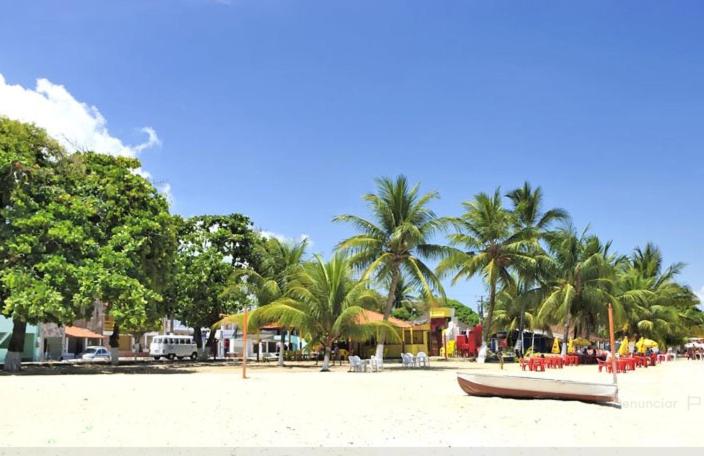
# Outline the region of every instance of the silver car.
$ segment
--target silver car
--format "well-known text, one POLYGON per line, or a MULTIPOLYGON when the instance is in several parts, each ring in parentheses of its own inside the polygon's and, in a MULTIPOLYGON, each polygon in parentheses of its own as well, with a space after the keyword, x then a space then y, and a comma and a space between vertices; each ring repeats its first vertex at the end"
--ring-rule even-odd
POLYGON ((101 346, 89 346, 80 355, 80 359, 84 360, 93 361, 111 361, 111 355, 109 351, 105 347, 101 346))

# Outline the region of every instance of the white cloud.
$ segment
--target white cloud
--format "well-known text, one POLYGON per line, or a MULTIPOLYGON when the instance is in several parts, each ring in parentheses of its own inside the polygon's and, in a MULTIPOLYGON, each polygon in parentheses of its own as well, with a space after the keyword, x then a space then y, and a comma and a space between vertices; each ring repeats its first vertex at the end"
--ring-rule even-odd
POLYGON ((282 242, 289 243, 295 242, 297 243, 302 241, 307 240, 309 248, 313 245, 313 242, 308 234, 302 234, 297 237, 289 237, 272 231, 260 230, 259 234, 265 238, 274 238, 282 242))
POLYGON ((144 127, 139 130, 147 135, 146 141, 134 146, 126 145, 118 138, 111 135, 107 128, 107 121, 96 107, 77 100, 73 96, 65 87, 42 78, 37 80, 35 89, 24 88, 20 85, 11 85, 5 81, 4 76, 0 73, 0 115, 25 122, 32 122, 45 130, 69 151, 84 150, 91 150, 112 155, 133 157, 147 149, 159 145, 160 140, 152 127, 144 127))
MULTIPOLYGON (((42 78, 37 80, 35 89, 24 88, 20 85, 12 85, 7 83, 4 77, 0 72, 0 115, 16 120, 33 123, 42 128, 70 152, 87 150, 118 156, 135 157, 147 149, 159 146, 161 142, 155 130, 150 127, 142 127, 139 131, 147 135, 146 141, 132 146, 125 144, 118 138, 111 135, 107 128, 107 121, 96 107, 77 100, 65 87, 42 78)), ((172 198, 170 183, 155 185, 171 202, 172 198)), ((136 173, 150 180, 152 175, 142 169, 138 169, 136 173)))

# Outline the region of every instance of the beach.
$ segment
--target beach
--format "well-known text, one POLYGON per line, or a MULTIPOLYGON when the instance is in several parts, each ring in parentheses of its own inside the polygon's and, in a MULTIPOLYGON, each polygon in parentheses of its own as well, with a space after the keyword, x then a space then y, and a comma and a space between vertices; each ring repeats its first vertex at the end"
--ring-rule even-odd
POLYGON ((337 366, 331 373, 320 373, 312 364, 278 369, 274 364, 250 367, 248 380, 242 380, 239 366, 216 365, 173 367, 132 367, 121 373, 81 373, 81 369, 69 375, 36 375, 0 376, 4 412, 0 417, 1 444, 7 446, 371 446, 688 446, 704 444, 701 425, 704 419, 704 362, 680 360, 618 376, 622 408, 576 402, 467 397, 456 382, 456 371, 486 372, 498 375, 530 375, 588 381, 610 382, 611 374, 598 373, 596 366, 567 367, 540 373, 522 372, 518 365, 479 364, 460 361, 432 361, 430 369, 405 369, 390 363, 382 373, 347 373, 347 366, 337 366))

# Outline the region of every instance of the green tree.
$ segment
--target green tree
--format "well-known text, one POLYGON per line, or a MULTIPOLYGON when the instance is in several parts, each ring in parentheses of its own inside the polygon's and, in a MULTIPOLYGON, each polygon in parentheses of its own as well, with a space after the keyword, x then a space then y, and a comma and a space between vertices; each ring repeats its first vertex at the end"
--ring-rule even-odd
POLYGON ((452 299, 448 298, 446 301, 445 306, 455 309, 455 315, 459 321, 471 327, 479 323, 480 321, 480 316, 472 309, 456 299, 452 299))
MULTIPOLYGON (((506 305, 503 310, 509 310, 512 305, 519 304, 517 329, 519 333, 519 350, 522 355, 524 351, 523 341, 524 323, 524 317, 533 315, 526 310, 529 304, 535 305, 538 296, 544 288, 541 282, 542 265, 544 264, 545 254, 540 242, 545 240, 552 231, 555 224, 569 221, 569 215, 564 209, 554 208, 543 212, 543 193, 541 187, 534 188, 526 181, 522 187, 513 190, 506 195, 512 203, 512 213, 514 217, 514 223, 517 230, 524 230, 538 242, 525 244, 526 254, 535 258, 535 266, 522 270, 515 287, 505 290, 504 299, 501 304, 506 305)), ((503 312, 502 319, 507 315, 503 312)))
MULTIPOLYGON (((246 304, 247 295, 229 290, 230 278, 236 271, 244 271, 258 266, 261 262, 260 246, 263 241, 252 228, 252 224, 248 217, 239 214, 227 215, 203 215, 180 220, 178 232, 179 247, 175 263, 175 273, 169 287, 168 296, 171 305, 170 314, 194 329, 194 338, 199 349, 203 349, 202 338, 202 328, 212 326, 221 319, 222 315, 237 312, 246 304)), ((215 331, 211 330, 205 347, 213 348, 215 340, 215 331)))
POLYGON ((702 313, 697 306, 699 301, 689 288, 677 282, 677 277, 685 266, 680 262, 664 268, 662 254, 659 248, 649 243, 642 249, 637 247, 633 254, 619 265, 617 284, 617 293, 625 313, 620 330, 631 335, 638 334, 657 341, 662 345, 683 343, 685 337, 702 324, 702 313))
POLYGON ((166 202, 147 180, 136 174, 140 162, 136 160, 89 153, 67 154, 41 130, 33 126, 0 119, 0 170, 3 197, 0 257, 2 268, 0 277, 3 314, 13 318, 14 323, 10 360, 5 369, 17 369, 26 323, 53 322, 67 324, 90 314, 96 301, 104 302, 117 323, 110 344, 116 347, 120 326, 131 331, 152 325, 159 315, 160 292, 165 282, 176 243, 166 202))
MULTIPOLYGON (((426 299, 432 299, 435 290, 444 297, 444 290, 433 270, 423 261, 440 258, 446 248, 431 243, 433 236, 447 224, 427 207, 429 202, 439 197, 436 191, 420 195, 418 185, 410 187, 405 176, 398 176, 395 180, 388 178, 377 179, 377 194, 371 193, 363 196, 373 214, 374 221, 353 215, 340 215, 333 221, 351 223, 360 233, 344 240, 338 244, 338 250, 351 254, 351 262, 354 267, 364 271, 363 278, 374 278, 378 283, 387 283, 388 292, 383 312, 385 322, 389 318, 395 303, 397 286, 402 277, 419 290, 426 299)), ((384 351, 384 341, 381 337, 377 346, 376 356, 382 358, 384 351)))
POLYGON ((531 230, 517 227, 514 214, 503 206, 499 188, 491 195, 481 193, 476 195, 474 200, 463 203, 466 213, 453 221, 458 231, 449 235, 451 244, 455 246, 441 261, 438 266, 438 273, 442 275, 453 273, 452 284, 456 283, 463 278, 468 279, 478 275, 482 276, 489 289, 489 301, 483 328, 483 346, 482 353, 486 351, 493 326, 493 315, 496 304, 497 291, 501 288, 510 288, 514 283, 512 272, 519 273, 535 266, 536 260, 531 253, 535 250, 536 241, 531 230))
POLYGON ((97 255, 85 257, 83 263, 86 267, 86 274, 82 281, 81 293, 77 297, 83 306, 91 305, 95 301, 105 302, 107 314, 113 317, 115 323, 110 340, 113 353, 113 364, 118 362, 119 335, 121 331, 140 332, 158 325, 158 320, 164 313, 162 292, 166 289, 172 268, 177 245, 175 221, 170 214, 167 201, 148 180, 137 173, 141 163, 135 159, 88 152, 73 154, 71 158, 80 171, 77 196, 95 211, 87 225, 91 226, 94 233, 93 238, 98 247, 97 255))
POLYGON ((579 328, 588 332, 597 329, 599 322, 605 322, 608 303, 613 303, 618 318, 621 314, 621 306, 613 294, 615 257, 609 254, 610 244, 602 244, 598 237, 584 233, 580 236, 570 227, 551 234, 548 241, 551 260, 548 276, 546 297, 541 304, 538 314, 539 319, 555 323, 560 322, 564 327, 562 353, 566 353, 570 325, 575 324, 575 333, 579 328))
POLYGON ((378 296, 369 288, 366 280, 353 280, 350 261, 338 252, 328 263, 317 254, 312 261, 305 264, 290 287, 286 296, 254 310, 251 317, 255 326, 271 322, 277 322, 285 326, 298 328, 310 338, 312 344, 320 344, 325 352, 321 372, 329 371, 330 354, 333 344, 340 340, 364 341, 374 336, 383 337, 389 340, 400 340, 396 330, 386 321, 364 321, 363 316, 364 308, 376 302, 378 296))
POLYGON ((65 153, 58 144, 37 127, 0 117, 0 279, 0 312, 13 320, 13 330, 5 363, 5 371, 19 371, 27 323, 35 324, 47 321, 63 323, 84 315, 88 310, 72 297, 81 287, 86 270, 81 263, 82 256, 95 254, 96 247, 85 221, 94 212, 82 200, 73 197, 75 179, 70 178, 73 170, 65 153))
MULTIPOLYGON (((289 286, 301 271, 306 250, 308 244, 307 239, 297 243, 284 242, 274 238, 266 239, 259 247, 261 261, 258 270, 251 268, 237 270, 231 275, 225 295, 235 295, 243 293, 251 297, 258 308, 264 308, 273 303, 277 302, 289 293, 289 286)), ((284 366, 285 329, 291 331, 292 327, 286 327, 281 329, 278 365, 284 366)), ((224 317, 218 324, 241 324, 241 315, 235 314, 224 317)), ((248 328, 259 330, 256 312, 249 321, 248 328)))

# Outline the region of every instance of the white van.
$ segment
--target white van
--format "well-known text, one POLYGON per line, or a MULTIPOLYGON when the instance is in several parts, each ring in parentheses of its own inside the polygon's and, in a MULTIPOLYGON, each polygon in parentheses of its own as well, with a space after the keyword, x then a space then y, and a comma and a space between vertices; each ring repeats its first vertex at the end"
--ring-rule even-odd
POLYGON ((153 338, 150 345, 149 352, 154 359, 158 360, 163 357, 173 360, 175 358, 181 359, 189 357, 193 360, 197 360, 197 348, 192 336, 160 335, 153 338))

